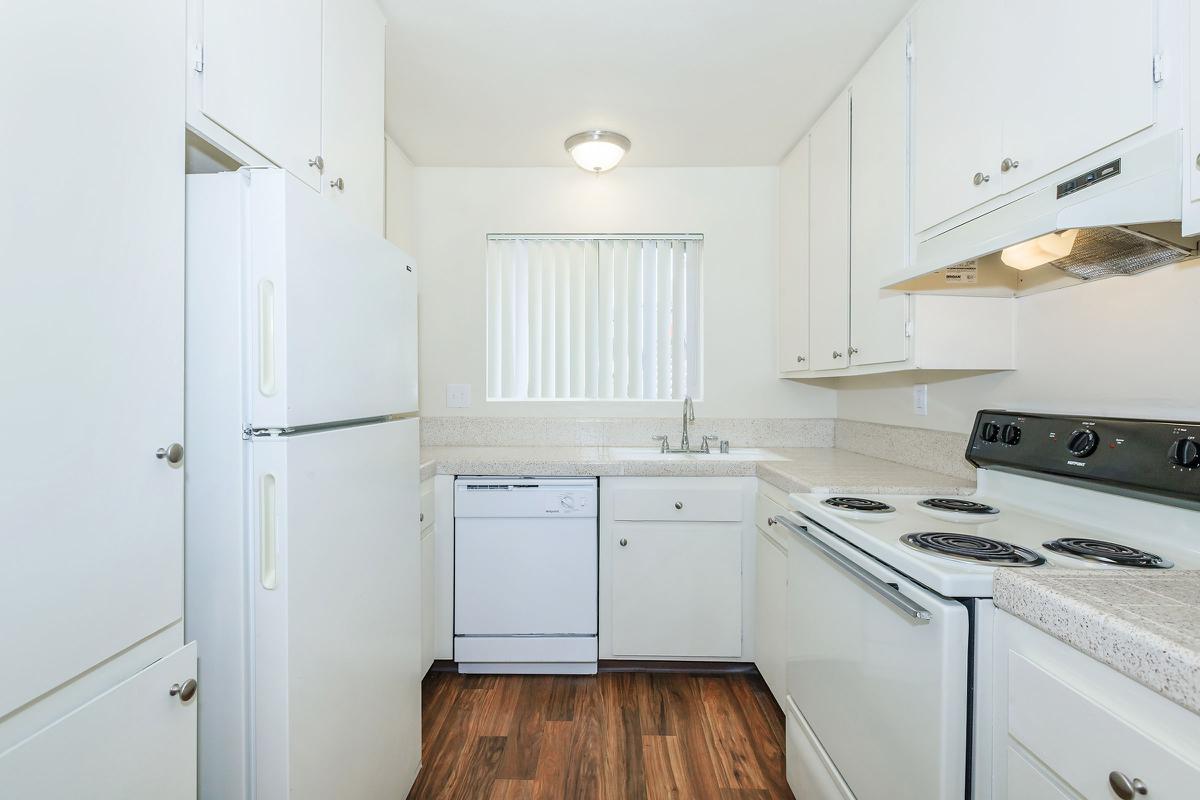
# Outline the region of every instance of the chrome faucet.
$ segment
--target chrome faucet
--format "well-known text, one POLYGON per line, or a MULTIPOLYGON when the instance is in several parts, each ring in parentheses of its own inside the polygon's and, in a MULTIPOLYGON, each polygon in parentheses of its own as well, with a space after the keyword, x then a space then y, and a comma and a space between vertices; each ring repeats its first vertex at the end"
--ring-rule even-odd
POLYGON ((695 422, 695 413, 692 398, 685 395, 684 402, 681 447, 681 451, 688 452, 690 448, 688 429, 689 422, 695 422))

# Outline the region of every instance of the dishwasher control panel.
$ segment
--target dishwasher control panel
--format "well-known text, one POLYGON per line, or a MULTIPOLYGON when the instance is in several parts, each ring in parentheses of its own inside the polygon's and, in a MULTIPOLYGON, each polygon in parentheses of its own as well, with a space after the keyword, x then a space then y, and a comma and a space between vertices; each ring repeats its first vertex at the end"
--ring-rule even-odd
POLYGON ((521 478, 471 477, 460 477, 455 480, 454 517, 459 518, 480 517, 596 517, 598 491, 596 478, 521 478))

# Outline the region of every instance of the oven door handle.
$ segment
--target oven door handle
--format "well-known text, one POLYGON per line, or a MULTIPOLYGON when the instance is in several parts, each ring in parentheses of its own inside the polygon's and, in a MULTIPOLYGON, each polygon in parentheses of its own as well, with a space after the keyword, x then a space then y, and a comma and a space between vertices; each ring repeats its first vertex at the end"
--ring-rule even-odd
POLYGON ((811 545, 836 565, 908 616, 917 624, 928 624, 932 618, 931 612, 831 547, 808 531, 808 527, 797 523, 783 515, 776 515, 773 519, 775 523, 780 524, 811 545))

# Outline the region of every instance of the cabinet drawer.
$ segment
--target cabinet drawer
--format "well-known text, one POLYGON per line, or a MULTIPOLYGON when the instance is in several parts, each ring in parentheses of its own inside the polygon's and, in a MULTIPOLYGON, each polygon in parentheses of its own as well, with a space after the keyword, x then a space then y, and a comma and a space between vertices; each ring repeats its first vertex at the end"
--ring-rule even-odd
POLYGON ((1115 770, 1143 781, 1149 789, 1149 796, 1162 799, 1195 797, 1195 788, 1200 785, 1200 765, 1190 762, 1142 729, 1108 710, 1104 702, 1079 692, 1068 682, 1057 677, 1019 654, 1009 652, 1009 734, 1085 797, 1110 797, 1109 774, 1115 770))
POLYGON ((757 528, 762 531, 777 545, 783 548, 786 553, 787 539, 783 531, 769 521, 775 516, 788 513, 789 510, 765 495, 759 494, 756 498, 756 510, 755 519, 757 528))
POLYGON ((716 489, 697 487, 693 488, 632 488, 615 490, 613 499, 614 519, 618 521, 684 521, 733 522, 740 521, 743 515, 741 490, 734 488, 716 489))

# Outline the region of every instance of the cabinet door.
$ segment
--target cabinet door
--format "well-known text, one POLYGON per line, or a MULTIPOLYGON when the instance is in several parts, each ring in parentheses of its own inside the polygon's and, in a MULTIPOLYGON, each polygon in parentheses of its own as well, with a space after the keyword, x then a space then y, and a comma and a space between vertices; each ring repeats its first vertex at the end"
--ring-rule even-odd
POLYGON ((314 187, 320 187, 320 170, 307 164, 321 153, 322 51, 322 0, 203 0, 203 61, 201 105, 204 114, 266 157, 314 187))
POLYGON ((382 236, 384 228, 384 18, 374 0, 338 0, 324 4, 322 133, 325 170, 322 191, 336 204, 345 208, 361 224, 382 236))
POLYGON ((1186 236, 1200 235, 1200 0, 1191 0, 1188 6, 1188 45, 1190 49, 1188 56, 1189 69, 1187 118, 1188 122, 1188 144, 1184 157, 1184 168, 1190 177, 1185 186, 1191 185, 1184 203, 1182 233, 1186 236))
POLYGON ((196 735, 198 694, 185 703, 170 693, 172 686, 196 677, 196 643, 192 643, 155 663, 0 756, 0 796, 8 798, 119 800, 148 797, 157 800, 193 800, 196 796, 196 735))
POLYGON ((906 21, 891 33, 852 82, 850 298, 850 363, 856 366, 905 360, 908 351, 905 335, 906 299, 903 293, 881 290, 883 276, 907 267, 910 238, 908 210, 908 72, 907 46, 908 28, 906 21))
POLYGON ((0 142, 10 155, 0 209, 4 267, 0 267, 0 364, 4 364, 0 415, 6 422, 0 472, 0 609, 0 717, 182 618, 183 469, 154 455, 183 436, 183 90, 179 59, 184 45, 184 5, 156 0, 130 0, 118 4, 73 4, 69 24, 55 3, 24 3, 12 8, 0 30, 0 61, 26 78, 0 81, 0 106, 15 124, 0 125, 0 142), (87 147, 80 147, 81 120, 86 120, 87 147))
MULTIPOLYGON (((996 196, 1001 191, 998 161, 1002 158, 1000 105, 994 73, 999 66, 998 40, 1006 24, 990 0, 925 0, 916 6, 912 18, 912 106, 914 231, 924 231, 996 196)), ((1024 30, 1009 33, 1009 41, 1024 54, 1024 30)))
POLYGON ((812 368, 818 370, 839 369, 848 367, 850 226, 850 99, 848 91, 843 91, 813 127, 810 139, 811 197, 819 199, 810 208, 811 229, 810 294, 811 333, 810 344, 812 368))
POLYGON ((421 663, 420 672, 423 676, 432 666, 434 658, 434 528, 431 524, 421 532, 421 663))
POLYGON ((781 163, 779 179, 779 238, 780 244, 777 310, 778 316, 778 370, 785 373, 809 369, 809 184, 810 178, 809 139, 806 135, 781 163))
MULTIPOLYGON (((760 528, 757 538, 756 588, 755 663, 777 703, 784 708, 786 693, 786 648, 787 560, 786 543, 782 544, 760 528)), ((759 503, 768 502, 760 498, 759 503)))
POLYGON ((662 523, 614 524, 612 540, 612 645, 613 655, 676 658, 736 657, 741 655, 742 588, 741 583, 742 523, 662 523))
POLYGON ((1008 192, 1149 126, 1154 122, 1154 83, 1152 66, 1155 44, 1155 0, 1015 0, 1004 5, 1004 16, 1020 22, 1020 29, 1011 45, 1014 57, 1005 59, 1000 74, 1000 95, 1003 106, 1003 151, 1000 157, 1018 165, 1010 169, 1002 160, 993 161, 988 168, 1002 173, 1002 189, 1008 192))

